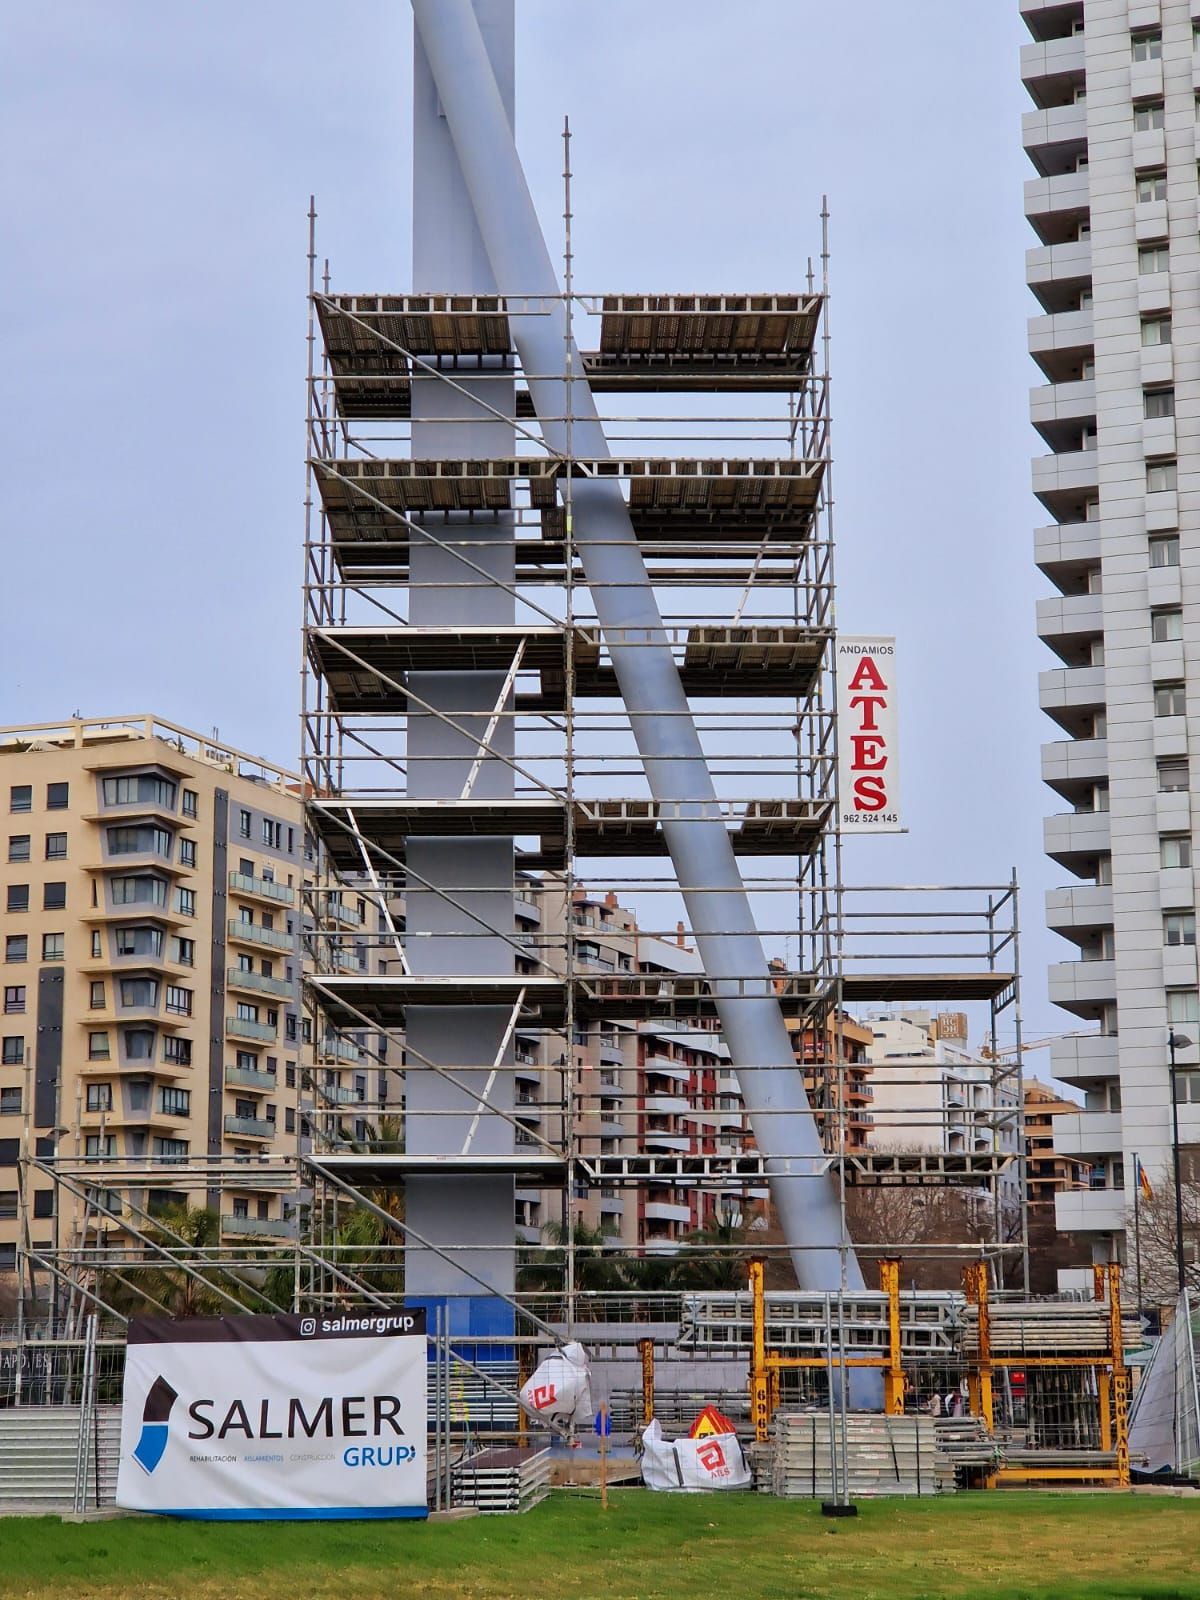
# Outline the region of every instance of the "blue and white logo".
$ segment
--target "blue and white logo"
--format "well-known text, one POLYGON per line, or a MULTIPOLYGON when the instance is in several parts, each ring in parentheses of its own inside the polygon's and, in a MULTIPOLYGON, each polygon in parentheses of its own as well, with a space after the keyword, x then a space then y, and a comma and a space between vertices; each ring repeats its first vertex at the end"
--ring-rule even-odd
POLYGON ((132 1456, 147 1474, 152 1474, 159 1464, 166 1449, 170 1414, 178 1395, 176 1390, 159 1374, 149 1391, 144 1404, 142 1430, 132 1456))

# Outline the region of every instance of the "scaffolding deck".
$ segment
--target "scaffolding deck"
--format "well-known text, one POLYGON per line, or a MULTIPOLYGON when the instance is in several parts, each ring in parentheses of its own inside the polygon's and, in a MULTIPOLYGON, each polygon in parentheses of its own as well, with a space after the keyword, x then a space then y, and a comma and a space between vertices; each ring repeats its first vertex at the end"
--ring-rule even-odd
MULTIPOLYGON (((792 392, 807 381, 822 300, 818 294, 696 295, 608 295, 582 301, 600 312, 599 350, 582 352, 583 370, 594 392, 792 392)), ((510 317, 546 314, 540 303, 491 296, 339 295, 317 297, 316 308, 340 414, 347 418, 408 418, 411 414, 411 384, 424 362, 451 376, 510 375, 516 363, 510 317)), ((527 388, 517 392, 517 416, 534 414, 527 388)))
POLYGON ((969 1002, 998 1000, 1014 985, 1013 972, 985 969, 969 972, 847 973, 842 980, 843 999, 849 1003, 918 1003, 928 1000, 969 1002))
MULTIPOLYGON (((403 863, 408 837, 538 838, 537 848, 517 848, 522 868, 559 865, 565 860, 567 808, 565 799, 549 793, 540 797, 446 801, 416 800, 403 797, 322 800, 314 803, 314 824, 336 869, 349 875, 362 873, 363 861, 358 839, 364 839, 377 867, 403 863)), ((572 806, 575 852, 579 857, 622 858, 663 857, 668 853, 661 822, 687 823, 672 803, 644 799, 577 799, 572 806)), ((832 801, 811 799, 722 802, 722 811, 736 855, 742 856, 806 855, 815 849, 832 812, 832 801)))
MULTIPOLYGON (((442 630, 395 626, 329 626, 309 630, 310 660, 328 684, 330 710, 346 714, 404 713, 411 709, 403 679, 411 672, 472 671, 509 672, 520 651, 520 672, 515 699, 517 711, 560 711, 565 709, 568 653, 576 698, 620 698, 618 681, 604 654, 599 626, 578 625, 572 628, 538 625, 442 630), (535 672, 541 681, 536 692, 524 686, 535 672)), ((782 696, 801 698, 811 690, 832 631, 789 624, 699 624, 666 629, 686 693, 703 698, 782 696)))
MULTIPOLYGON (((573 460, 570 475, 583 479, 612 479, 626 486, 630 517, 637 535, 662 542, 703 540, 692 554, 700 555, 707 541, 719 551, 728 542, 772 540, 795 543, 809 537, 825 467, 822 459, 632 457, 609 460, 573 460)), ((314 460, 312 466, 340 560, 342 547, 358 541, 407 549, 404 519, 437 519, 436 528, 463 514, 512 517, 530 511, 539 515, 543 535, 561 539, 563 517, 557 495, 568 464, 552 458, 514 457, 483 460, 359 459, 314 460)))

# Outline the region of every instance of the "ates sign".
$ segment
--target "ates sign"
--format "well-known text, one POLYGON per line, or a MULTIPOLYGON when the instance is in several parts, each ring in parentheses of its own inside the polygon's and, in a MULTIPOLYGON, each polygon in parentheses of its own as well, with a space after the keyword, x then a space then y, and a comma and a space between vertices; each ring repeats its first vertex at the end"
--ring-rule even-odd
POLYGON ((283 1519, 417 1517, 426 1516, 426 1345, 424 1309, 402 1308, 392 1312, 345 1312, 307 1317, 285 1315, 184 1319, 133 1318, 128 1330, 117 1503, 128 1509, 208 1519, 283 1519))
POLYGON ((839 791, 840 795, 839 827, 844 834, 903 832, 899 806, 895 655, 894 637, 842 636, 837 641, 839 791))

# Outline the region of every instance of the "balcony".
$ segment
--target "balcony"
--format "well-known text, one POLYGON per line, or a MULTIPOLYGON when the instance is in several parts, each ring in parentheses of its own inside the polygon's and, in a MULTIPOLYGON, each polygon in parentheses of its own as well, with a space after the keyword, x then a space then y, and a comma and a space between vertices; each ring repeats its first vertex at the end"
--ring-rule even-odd
POLYGON ((223 1214, 221 1220, 222 1232, 239 1237, 289 1238, 293 1233, 293 1225, 290 1221, 280 1218, 263 1218, 244 1216, 233 1214, 223 1214))
POLYGON ((1030 353, 1051 382, 1081 380, 1083 362, 1094 354, 1094 329, 1092 308, 1071 310, 1030 318, 1028 324, 1028 347, 1030 353))
POLYGON ((1041 747, 1041 781, 1071 802, 1083 797, 1094 783, 1107 780, 1109 772, 1107 740, 1094 738, 1050 742, 1041 747))
POLYGON ((274 1025, 240 1018, 226 1016, 226 1031, 229 1036, 269 1043, 274 1042, 278 1036, 278 1024, 274 1025))
POLYGON ((1079 157, 1087 154, 1087 102, 1071 102, 1024 113, 1022 117, 1022 145, 1037 171, 1044 175, 1073 170, 1079 157))
POLYGON ((1026 253, 1026 275, 1027 285, 1045 312, 1050 314, 1079 311, 1081 296, 1092 287, 1092 258, 1090 237, 1070 239, 1054 244, 1031 247, 1026 253))
POLYGON ((668 1057, 655 1054, 646 1056, 644 1063, 644 1071, 648 1074, 655 1074, 690 1084, 693 1069, 685 1064, 668 1057))
POLYGON ((1082 517, 1088 501, 1097 497, 1099 489, 1098 451, 1094 448, 1072 450, 1035 458, 1032 463, 1032 491, 1052 517, 1059 521, 1070 521, 1082 517))
POLYGON ((665 1095, 647 1095, 645 1101, 645 1109, 648 1114, 655 1115, 686 1115, 691 1108, 688 1099, 684 1097, 665 1095))
POLYGON ((691 1221, 691 1206, 658 1201, 647 1201, 644 1206, 644 1215, 647 1220, 672 1222, 689 1225, 691 1221))
MULTIPOLYGON (((1101 523, 1099 518, 1071 523, 1057 523, 1035 529, 1035 561, 1040 570, 1059 587, 1077 589, 1084 572, 1101 564, 1101 523)), ((1049 387, 1058 388, 1067 386, 1055 385, 1049 387)))
POLYGON ((1122 1231, 1126 1224, 1127 1197, 1125 1190, 1073 1190, 1055 1194, 1055 1217, 1057 1230, 1076 1232, 1103 1232, 1122 1231))
POLYGON ((1070 450, 1072 440, 1077 439, 1084 424, 1094 428, 1096 415, 1096 386, 1093 378, 1034 386, 1030 391, 1030 421, 1051 450, 1070 450))
POLYGON ((365 1105, 365 1095, 354 1088, 333 1084, 320 1084, 314 1087, 314 1094, 318 1104, 322 1103, 336 1105, 365 1105))
POLYGON ((1051 1075, 1073 1083, 1084 1080, 1112 1078, 1118 1074, 1118 1040, 1116 1036, 1089 1033, 1054 1040, 1050 1047, 1049 1063, 1051 1075))
POLYGON ((1098 856, 1109 853, 1111 848, 1110 817, 1108 812, 1087 811, 1056 814, 1044 820, 1044 852, 1060 864, 1075 872, 1086 874, 1089 865, 1098 856))
POLYGON ((1024 208, 1027 219, 1044 244, 1072 242, 1080 227, 1088 221, 1090 214, 1090 191, 1088 170, 1070 171, 1028 180, 1024 186, 1024 208))
POLYGON ((1086 83, 1084 38, 1081 34, 1030 43, 1021 47, 1020 56, 1021 79, 1037 107, 1050 107, 1073 101, 1076 90, 1086 83))
POLYGON ((363 926, 363 920, 356 909, 343 902, 327 897, 321 907, 320 915, 323 921, 335 923, 342 926, 358 929, 363 926))
POLYGON ((232 1088, 243 1088, 259 1093, 274 1093, 278 1087, 277 1075, 269 1072, 234 1066, 226 1066, 224 1076, 225 1086, 232 1088))
POLYGON ((542 918, 540 904, 533 896, 517 892, 514 898, 514 913, 519 922, 536 926, 541 924, 542 918))
POLYGON ((1122 1153, 1122 1118, 1120 1112, 1085 1112, 1073 1115, 1055 1117, 1053 1124, 1054 1151, 1056 1155, 1091 1161, 1095 1158, 1122 1153))
POLYGON ((227 1136, 272 1140, 277 1134, 276 1122, 270 1120, 232 1115, 224 1116, 224 1131, 227 1136))
POLYGON ((230 871, 228 884, 230 892, 243 897, 263 900, 276 904, 294 906, 296 900, 295 889, 272 880, 244 874, 237 871, 230 871))
POLYGON ((1112 888, 1108 885, 1091 884, 1053 889, 1046 892, 1046 923, 1048 927, 1069 937, 1077 933, 1093 933, 1098 929, 1113 927, 1113 909, 1112 888))
POLYGON ((293 999, 295 995, 295 986, 292 981, 268 976, 238 968, 231 968, 226 971, 226 988, 256 992, 284 999, 293 999))
POLYGON ((321 1059, 334 1059, 359 1065, 365 1059, 363 1049, 351 1040, 337 1036, 327 1035, 322 1038, 319 1045, 318 1054, 321 1059))
POLYGON ((1042 710, 1069 733, 1090 732, 1092 719, 1096 712, 1104 711, 1106 706, 1106 690, 1105 669, 1101 664, 1050 669, 1039 674, 1039 703, 1042 710))
POLYGON ((1036 624, 1039 637, 1070 666, 1086 665, 1092 641, 1103 636, 1103 597, 1097 593, 1045 596, 1038 599, 1036 606, 1036 624))
POLYGON ((678 1153, 690 1153, 692 1148, 692 1140, 690 1136, 648 1130, 644 1133, 643 1140, 645 1151, 653 1153, 665 1152, 678 1153))
POLYGON ((297 939, 295 935, 282 931, 266 928, 237 919, 230 919, 227 924, 227 936, 232 942, 251 944, 294 954, 297 949, 297 939))
POLYGON ((1052 963, 1048 969, 1048 993, 1050 1002, 1085 1018, 1093 1017, 1102 1005, 1114 1002, 1116 997, 1115 962, 1111 960, 1080 961, 1052 963))

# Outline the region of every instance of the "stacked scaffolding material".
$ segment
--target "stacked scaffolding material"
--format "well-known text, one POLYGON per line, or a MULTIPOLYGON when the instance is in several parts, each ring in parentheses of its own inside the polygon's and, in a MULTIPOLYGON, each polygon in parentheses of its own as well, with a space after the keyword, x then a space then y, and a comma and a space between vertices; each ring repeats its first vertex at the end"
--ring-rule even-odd
POLYGON ((850 1414, 843 1424, 815 1411, 779 1414, 776 1418, 771 1480, 773 1493, 780 1497, 833 1499, 845 1490, 850 1499, 890 1496, 928 1496, 938 1492, 937 1444, 933 1419, 916 1416, 897 1417, 850 1414))

